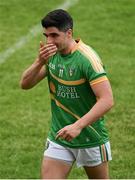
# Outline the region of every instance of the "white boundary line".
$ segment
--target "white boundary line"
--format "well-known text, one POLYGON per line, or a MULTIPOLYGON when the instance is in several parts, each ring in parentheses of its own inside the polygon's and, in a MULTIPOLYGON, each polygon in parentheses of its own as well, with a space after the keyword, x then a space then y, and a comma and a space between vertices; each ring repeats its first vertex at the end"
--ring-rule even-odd
MULTIPOLYGON (((40 33, 41 33, 42 30, 40 29, 42 28, 40 24, 38 24, 36 25, 29 30, 28 34, 25 34, 27 35, 21 37, 18 41, 19 42, 17 42, 10 47, 4 51, 0 53, 0 64, 4 62, 14 53, 19 49, 21 48, 27 43, 34 37, 38 35, 40 33)), ((65 0, 63 4, 59 5, 56 9, 61 9, 59 8, 67 10, 72 6, 74 5, 79 1, 77 0, 65 0)))

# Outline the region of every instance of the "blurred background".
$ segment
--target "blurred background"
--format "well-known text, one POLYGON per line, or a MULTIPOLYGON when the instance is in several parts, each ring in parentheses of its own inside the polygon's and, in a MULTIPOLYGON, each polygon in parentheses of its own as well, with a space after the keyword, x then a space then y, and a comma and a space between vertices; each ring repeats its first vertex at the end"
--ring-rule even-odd
MULTIPOLYGON (((115 179, 128 179, 135 178, 134 164, 135 158, 134 148, 135 146, 135 97, 134 93, 135 85, 134 81, 135 71, 135 9, 135 0, 57 0, 0 0, 0 178, 3 179, 31 179, 40 179, 40 166, 43 155, 45 142, 50 122, 50 101, 47 80, 44 80, 35 87, 29 91, 21 90, 19 83, 22 72, 34 61, 38 54, 39 42, 45 38, 42 35, 42 28, 40 24, 41 18, 46 15, 49 11, 58 8, 62 8, 67 9, 74 19, 74 38, 80 37, 83 41, 93 47, 100 56, 106 68, 113 90, 115 102, 115 106, 106 116, 106 125, 108 128, 111 142, 113 161, 110 162, 110 178, 115 179)), ((82 169, 73 168, 69 178, 74 179, 83 179, 87 178, 82 169)))

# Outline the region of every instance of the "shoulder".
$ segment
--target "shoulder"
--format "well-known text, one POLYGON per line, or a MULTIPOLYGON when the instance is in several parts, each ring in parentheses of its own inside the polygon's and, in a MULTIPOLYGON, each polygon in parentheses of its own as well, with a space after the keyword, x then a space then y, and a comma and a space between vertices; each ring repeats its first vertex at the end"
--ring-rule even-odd
POLYGON ((77 49, 80 54, 82 61, 81 61, 83 64, 83 66, 87 66, 92 67, 92 69, 96 72, 102 72, 104 71, 103 64, 98 54, 97 53, 91 46, 87 45, 81 41, 81 42, 78 47, 78 49, 77 49))

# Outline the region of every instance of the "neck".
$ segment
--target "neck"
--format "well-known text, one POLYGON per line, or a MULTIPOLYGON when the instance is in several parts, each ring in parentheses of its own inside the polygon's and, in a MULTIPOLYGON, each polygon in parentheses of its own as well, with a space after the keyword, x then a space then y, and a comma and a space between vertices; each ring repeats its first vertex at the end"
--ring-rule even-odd
POLYGON ((69 54, 71 53, 73 48, 76 44, 76 42, 73 38, 69 43, 66 48, 59 52, 62 54, 66 54, 64 55, 69 54))

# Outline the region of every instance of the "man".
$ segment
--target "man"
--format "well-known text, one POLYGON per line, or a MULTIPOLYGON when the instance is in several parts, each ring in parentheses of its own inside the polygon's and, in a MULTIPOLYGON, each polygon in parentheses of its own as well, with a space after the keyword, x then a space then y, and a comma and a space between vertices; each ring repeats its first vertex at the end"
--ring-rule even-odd
POLYGON ((104 179, 109 178, 108 167, 108 161, 111 160, 111 153, 109 140, 107 131, 104 125, 104 119, 103 115, 113 107, 113 99, 112 92, 109 81, 106 76, 106 73, 99 57, 93 49, 85 44, 80 40, 73 40, 73 21, 70 15, 65 11, 61 9, 57 9, 47 14, 42 20, 42 24, 46 40, 46 44, 40 41, 39 55, 33 64, 23 73, 21 81, 21 87, 24 89, 30 89, 47 76, 51 99, 51 113, 52 111, 51 125, 47 141, 47 148, 44 153, 43 163, 41 169, 41 177, 44 179, 63 179, 67 178, 75 160, 78 167, 84 167, 88 178, 92 178, 96 179, 100 178, 104 179))

